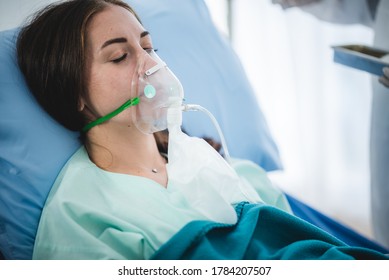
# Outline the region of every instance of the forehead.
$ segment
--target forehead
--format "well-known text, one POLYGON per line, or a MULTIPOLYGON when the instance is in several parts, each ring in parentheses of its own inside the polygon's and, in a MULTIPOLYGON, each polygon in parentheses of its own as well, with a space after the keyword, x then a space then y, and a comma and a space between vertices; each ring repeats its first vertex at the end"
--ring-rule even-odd
POLYGON ((144 29, 143 27, 132 13, 128 10, 120 6, 108 4, 106 8, 102 11, 96 14, 92 17, 88 23, 87 28, 87 40, 90 44, 94 45, 98 44, 100 45, 107 40, 111 39, 115 37, 125 37, 131 40, 131 38, 139 40, 139 35, 144 29))

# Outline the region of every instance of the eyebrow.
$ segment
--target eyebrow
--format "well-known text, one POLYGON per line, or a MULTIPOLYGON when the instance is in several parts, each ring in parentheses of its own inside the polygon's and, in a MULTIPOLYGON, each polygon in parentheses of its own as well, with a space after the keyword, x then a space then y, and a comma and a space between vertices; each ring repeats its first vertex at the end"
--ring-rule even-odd
POLYGON ((104 43, 101 48, 102 49, 112 44, 117 43, 126 43, 127 41, 127 39, 123 37, 118 37, 120 38, 115 38, 108 40, 105 42, 104 43))
MULTIPOLYGON (((123 37, 117 37, 119 38, 115 38, 105 41, 107 42, 104 42, 101 48, 102 49, 112 44, 117 43, 126 43, 127 41, 127 39, 123 37)), ((150 33, 148 31, 144 31, 140 34, 140 38, 142 38, 149 35, 150 33)))

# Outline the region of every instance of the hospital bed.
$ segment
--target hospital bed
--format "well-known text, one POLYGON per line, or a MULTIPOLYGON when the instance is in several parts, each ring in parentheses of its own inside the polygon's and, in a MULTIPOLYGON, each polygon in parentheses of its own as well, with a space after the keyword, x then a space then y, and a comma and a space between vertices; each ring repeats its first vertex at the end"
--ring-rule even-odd
MULTIPOLYGON (((128 2, 139 14, 146 28, 151 33, 154 44, 160 55, 183 83, 187 102, 201 105, 213 113, 223 130, 231 156, 252 160, 268 171, 281 169, 282 165, 277 148, 258 103, 240 62, 228 41, 215 27, 204 0, 129 0, 128 2)), ((15 52, 15 41, 19 29, 12 29, 0 33, 0 111, 2 115, 0 119, 0 259, 31 259, 33 246, 41 211, 48 193, 59 171, 66 161, 79 146, 78 134, 65 129, 52 120, 38 105, 28 90, 16 63, 15 52)), ((347 244, 371 248, 387 254, 387 250, 374 242, 312 208, 286 193, 288 200, 295 215, 327 231, 347 244)), ((218 140, 218 134, 208 118, 198 113, 185 113, 183 126, 189 134, 201 137, 208 136, 218 140)))

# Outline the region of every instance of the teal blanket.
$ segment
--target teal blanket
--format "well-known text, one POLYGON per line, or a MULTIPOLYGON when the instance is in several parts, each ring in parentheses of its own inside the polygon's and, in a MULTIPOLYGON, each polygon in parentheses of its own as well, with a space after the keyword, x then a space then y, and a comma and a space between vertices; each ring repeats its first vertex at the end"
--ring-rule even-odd
POLYGON ((247 260, 262 259, 266 260, 287 259, 299 260, 314 259, 320 260, 363 259, 389 259, 387 255, 365 248, 349 246, 317 227, 308 223, 301 219, 276 208, 269 206, 258 204, 241 203, 235 207, 239 218, 237 223, 233 225, 223 224, 206 221, 195 221, 188 224, 165 244, 153 255, 152 259, 164 259, 173 260, 184 259, 201 260, 205 259, 220 260, 224 259, 235 260, 247 260))

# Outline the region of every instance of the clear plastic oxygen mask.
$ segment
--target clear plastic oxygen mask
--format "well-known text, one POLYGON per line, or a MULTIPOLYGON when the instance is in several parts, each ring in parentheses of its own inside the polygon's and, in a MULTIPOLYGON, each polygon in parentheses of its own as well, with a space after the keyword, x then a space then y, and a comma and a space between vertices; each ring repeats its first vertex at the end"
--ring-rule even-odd
POLYGON ((144 133, 152 133, 168 129, 169 133, 167 173, 168 173, 168 191, 172 194, 177 194, 185 199, 189 207, 199 212, 204 218, 223 223, 233 223, 237 222, 237 216, 232 205, 241 201, 258 202, 262 201, 250 184, 240 178, 227 161, 212 147, 205 140, 195 137, 191 137, 181 131, 182 111, 204 111, 211 117, 220 135, 225 155, 229 158, 228 151, 223 136, 215 118, 205 109, 198 105, 183 105, 184 91, 180 82, 161 59, 153 51, 149 51, 145 56, 140 58, 134 76, 131 87, 134 98, 130 99, 116 110, 109 114, 87 125, 86 130, 116 115, 131 106, 135 106, 133 113, 133 121, 136 127, 144 133), (150 57, 154 62, 152 66, 146 67, 150 62, 150 57))
POLYGON ((181 83, 154 51, 147 52, 156 64, 150 68, 146 69, 145 65, 146 61, 145 57, 139 61, 137 77, 134 77, 133 82, 133 88, 136 88, 139 98, 139 104, 134 111, 134 119, 136 127, 141 131, 145 133, 153 133, 167 129, 167 114, 169 108, 179 108, 182 104, 184 96, 183 89, 181 83))

